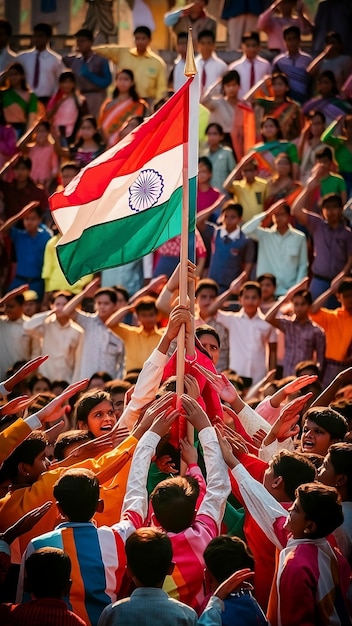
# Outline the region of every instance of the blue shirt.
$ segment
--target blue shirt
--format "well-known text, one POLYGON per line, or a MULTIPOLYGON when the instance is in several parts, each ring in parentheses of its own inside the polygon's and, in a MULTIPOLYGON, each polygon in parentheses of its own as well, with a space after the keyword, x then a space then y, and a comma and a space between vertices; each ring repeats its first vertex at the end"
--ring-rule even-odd
POLYGON ((45 247, 52 235, 42 225, 38 227, 37 232, 34 236, 30 235, 27 231, 13 227, 10 230, 10 235, 15 249, 17 261, 17 275, 30 278, 36 278, 40 279, 42 270, 45 247))

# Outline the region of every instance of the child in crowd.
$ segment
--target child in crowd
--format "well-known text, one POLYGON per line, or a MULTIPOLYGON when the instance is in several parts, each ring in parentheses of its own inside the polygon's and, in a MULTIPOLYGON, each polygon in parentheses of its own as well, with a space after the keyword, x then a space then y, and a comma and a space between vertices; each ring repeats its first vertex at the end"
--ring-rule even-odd
POLYGON ((125 347, 125 369, 127 374, 131 370, 142 369, 144 363, 158 344, 163 332, 157 328, 158 311, 155 303, 155 299, 149 296, 144 296, 136 301, 133 305, 128 305, 119 309, 108 318, 106 322, 107 327, 115 334, 123 340, 125 347), (122 322, 126 314, 131 311, 135 311, 139 326, 131 326, 122 322))
POLYGON ((208 314, 211 316, 216 314, 216 320, 224 325, 229 330, 229 361, 230 369, 234 370, 240 377, 250 378, 254 385, 263 378, 267 371, 276 368, 276 356, 277 336, 276 332, 266 321, 260 309, 261 289, 258 283, 249 281, 244 283, 239 292, 239 301, 241 308, 238 313, 227 312, 218 310, 231 294, 237 294, 240 286, 246 276, 243 272, 239 277, 232 282, 229 289, 222 293, 209 307, 208 314))
POLYGON ((329 448, 332 444, 343 440, 348 430, 347 420, 336 411, 328 407, 311 407, 303 416, 303 422, 301 442, 300 447, 302 452, 306 454, 319 454, 323 456, 327 454, 329 448))
POLYGON ((269 273, 264 273, 257 277, 257 281, 260 285, 262 294, 260 308, 262 313, 266 314, 276 301, 275 294, 277 283, 276 278, 273 274, 269 273))
POLYGON ((28 154, 32 162, 31 177, 35 183, 42 184, 49 194, 55 190, 56 180, 59 170, 59 162, 53 140, 50 141, 50 123, 44 119, 37 126, 34 139, 34 143, 28 145, 28 154))
POLYGON ((87 626, 87 622, 69 609, 63 599, 68 594, 72 584, 71 575, 71 560, 67 553, 60 549, 54 547, 38 549, 29 556, 25 563, 25 581, 26 589, 32 596, 32 600, 25 604, 0 604, 0 615, 1 623, 10 626, 20 624, 35 624, 35 626, 60 626, 87 626))
POLYGON ((257 161, 250 154, 250 158, 244 157, 236 166, 224 182, 224 189, 230 193, 243 207, 243 212, 242 221, 245 222, 264 210, 264 203, 267 181, 258 176, 259 167, 257 161))
POLYGON ((42 223, 42 212, 38 206, 38 202, 32 202, 0 226, 0 231, 5 231, 10 230, 10 235, 16 254, 17 261, 16 268, 16 275, 11 284, 9 289, 14 289, 26 284, 37 293, 40 301, 44 298, 44 282, 41 277, 45 246, 52 235, 42 223), (23 220, 23 228, 14 225, 21 220, 23 220))
POLYGON ((294 375, 295 369, 298 362, 305 360, 316 360, 319 365, 320 371, 323 371, 324 365, 325 348, 326 344, 324 331, 315 323, 310 320, 309 316, 309 312, 312 302, 312 298, 310 292, 304 288, 308 282, 308 278, 303 281, 289 290, 284 298, 278 302, 266 313, 265 320, 273 326, 283 332, 285 337, 285 351, 283 363, 283 377, 294 375), (285 316, 277 317, 280 308, 292 299, 294 317, 285 316))
POLYGON ((206 127, 207 143, 207 147, 202 152, 202 156, 206 156, 212 164, 212 175, 210 183, 212 187, 222 190, 225 180, 236 165, 231 148, 223 145, 224 137, 223 127, 219 123, 212 122, 206 127))
MULTIPOLYGON (((212 592, 233 573, 244 568, 254 569, 254 560, 246 544, 240 538, 221 535, 209 542, 204 554, 204 558, 206 566, 205 577, 212 592)), ((233 624, 237 626, 267 626, 268 623, 263 612, 251 593, 251 586, 246 583, 234 593, 229 594, 222 603, 212 598, 201 617, 199 623, 206 625, 213 614, 217 624, 217 614, 221 614, 221 625, 233 624)))
POLYGON ((197 615, 194 610, 176 599, 170 598, 166 592, 162 589, 166 576, 171 574, 174 568, 172 544, 167 534, 157 529, 147 528, 141 528, 132 534, 126 541, 127 570, 131 577, 136 587, 131 596, 123 599, 105 608, 98 622, 98 626, 114 626, 140 623, 142 615, 148 615, 148 622, 153 623, 162 620, 163 626, 197 626, 197 615))
POLYGON ((61 73, 59 80, 57 93, 51 98, 47 106, 47 117, 51 123, 53 132, 58 139, 63 147, 67 147, 74 143, 76 133, 80 125, 80 121, 83 116, 88 114, 88 108, 85 98, 77 91, 75 74, 72 71, 68 70, 61 73))
POLYGON ((219 292, 222 293, 229 288, 231 282, 241 274, 241 270, 245 272, 245 278, 248 279, 255 259, 255 251, 253 242, 243 234, 240 226, 243 210, 240 204, 229 201, 222 206, 221 215, 222 227, 212 227, 214 231, 213 236, 213 250, 209 270, 209 278, 217 282, 219 286, 219 292))
POLYGON ((210 305, 219 295, 219 289, 217 283, 209 278, 207 279, 203 279, 198 282, 195 293, 195 303, 196 307, 195 314, 195 326, 197 328, 206 324, 212 327, 218 335, 219 339, 219 359, 216 365, 217 371, 221 372, 228 368, 228 354, 229 350, 228 341, 228 331, 221 323, 217 322, 214 316, 210 317, 208 314, 208 309, 210 305))

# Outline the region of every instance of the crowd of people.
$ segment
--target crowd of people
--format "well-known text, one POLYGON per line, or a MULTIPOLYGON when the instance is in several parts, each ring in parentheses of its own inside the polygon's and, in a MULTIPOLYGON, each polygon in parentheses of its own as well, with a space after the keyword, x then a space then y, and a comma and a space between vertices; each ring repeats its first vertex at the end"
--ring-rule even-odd
POLYGON ((203 625, 348 626, 352 621, 352 10, 345 0, 321 0, 314 20, 300 0, 225 2, 221 18, 227 22, 231 63, 226 63, 216 45, 216 20, 207 11, 207 0, 200 0, 164 15, 175 47, 175 60, 170 67, 151 49, 152 33, 146 25, 134 30, 135 46, 94 45, 94 33, 84 27, 76 33, 77 51, 62 57, 50 47, 51 26, 39 23, 33 30, 33 49, 12 52, 10 23, 0 19, 0 552, 0 623, 55 626, 203 625), (54 250, 61 236, 49 212, 49 195, 68 186, 87 164, 116 144, 161 106, 187 80, 184 71, 189 26, 196 50, 195 62, 200 83, 198 184, 196 205, 195 258, 188 262, 188 304, 179 304, 181 237, 169 240, 153 253, 133 263, 84 276, 72 286, 65 278, 54 250), (184 353, 184 376, 177 379, 178 350, 184 353))

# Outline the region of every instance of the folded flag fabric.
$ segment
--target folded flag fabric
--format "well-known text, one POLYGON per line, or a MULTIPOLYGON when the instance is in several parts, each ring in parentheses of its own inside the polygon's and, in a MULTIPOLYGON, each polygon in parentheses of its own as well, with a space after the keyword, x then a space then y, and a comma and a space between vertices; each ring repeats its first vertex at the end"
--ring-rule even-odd
POLYGON ((188 172, 190 215, 190 231, 195 228, 196 179, 198 166, 198 79, 190 77, 184 86, 178 91, 153 115, 118 144, 103 153, 83 169, 64 190, 53 194, 49 201, 53 217, 62 235, 56 248, 60 264, 70 285, 86 274, 108 268, 119 266, 140 258, 156 249, 166 241, 181 233, 182 205, 182 193, 184 172, 188 172))

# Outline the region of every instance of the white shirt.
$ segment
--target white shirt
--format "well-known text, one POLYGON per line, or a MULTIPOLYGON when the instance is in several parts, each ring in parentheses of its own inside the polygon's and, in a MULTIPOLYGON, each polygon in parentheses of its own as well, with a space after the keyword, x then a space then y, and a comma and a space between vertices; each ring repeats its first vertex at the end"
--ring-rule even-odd
MULTIPOLYGON (((248 92, 251 87, 250 81, 251 73, 251 62, 244 54, 238 61, 236 61, 229 65, 229 70, 236 70, 240 76, 240 88, 238 94, 238 98, 240 99, 248 92)), ((266 74, 271 74, 271 66, 269 62, 258 55, 253 61, 254 65, 254 84, 261 80, 266 74)))
MULTIPOLYGON (((7 370, 13 366, 16 361, 27 361, 33 356, 32 340, 25 332, 23 327, 24 321, 28 319, 25 315, 15 321, 9 320, 7 316, 0 316, 0 380, 5 380, 7 370)), ((39 354, 38 351, 35 355, 39 354)))
POLYGON ((227 72, 229 68, 228 65, 213 52, 210 58, 206 60, 203 59, 201 55, 196 55, 195 62, 197 69, 199 73, 199 77, 201 88, 202 93, 209 89, 215 83, 227 72), (202 81, 203 69, 205 70, 206 78, 204 86, 202 85, 202 81))
POLYGON ((124 346, 123 341, 112 332, 100 319, 97 314, 91 314, 80 311, 75 313, 75 320, 85 331, 81 357, 75 368, 73 379, 78 380, 85 378, 90 378, 92 374, 98 371, 106 371, 113 378, 121 378, 123 373, 124 353, 124 346))
POLYGON ((17 61, 17 54, 7 46, 0 51, 0 72, 2 72, 6 70, 11 64, 17 61))
POLYGON ((229 330, 229 367, 239 375, 252 378, 252 383, 255 384, 263 378, 267 372, 267 352, 268 344, 277 342, 277 331, 265 321, 264 316, 259 309, 253 318, 249 318, 242 308, 238 313, 219 311, 216 316, 216 320, 229 330))
POLYGON ((61 73, 66 69, 62 61, 62 57, 48 47, 40 52, 39 61, 40 65, 38 86, 35 89, 33 85, 34 79, 35 69, 38 51, 34 48, 22 52, 18 55, 17 60, 24 68, 26 75, 26 80, 30 87, 38 97, 50 97, 55 94, 58 88, 58 80, 61 73))
POLYGON ((174 91, 176 91, 182 87, 188 79, 187 78, 184 74, 185 60, 180 56, 178 56, 175 60, 173 70, 173 87, 174 91))
POLYGON ((50 312, 46 311, 42 313, 36 314, 29 319, 25 321, 23 327, 26 333, 34 337, 39 337, 41 344, 41 353, 49 355, 49 359, 39 367, 40 373, 52 380, 65 380, 70 383, 73 382, 73 373, 76 361, 80 354, 83 336, 83 331, 81 327, 70 319, 65 325, 60 324, 57 320, 55 315, 50 315, 50 312))

